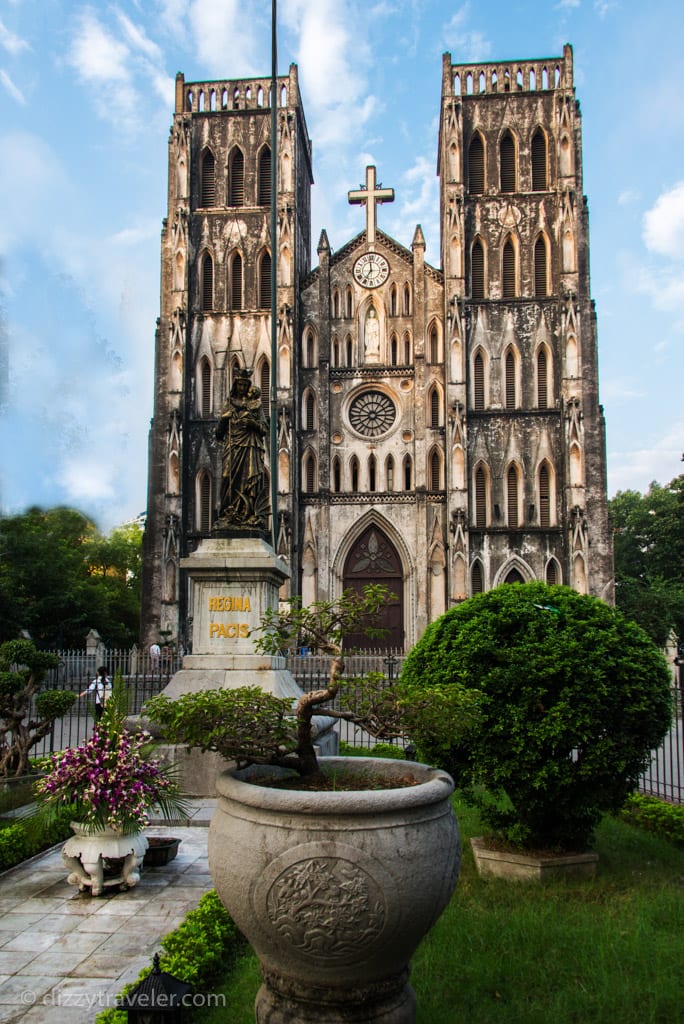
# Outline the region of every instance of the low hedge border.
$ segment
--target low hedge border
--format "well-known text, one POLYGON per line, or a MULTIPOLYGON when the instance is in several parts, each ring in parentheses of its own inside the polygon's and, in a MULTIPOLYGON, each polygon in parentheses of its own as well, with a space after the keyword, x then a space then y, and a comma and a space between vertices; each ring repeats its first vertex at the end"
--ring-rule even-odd
POLYGON ((71 835, 71 830, 69 825, 70 815, 67 813, 59 815, 50 825, 33 817, 21 818, 0 826, 0 871, 6 871, 59 843, 71 835))
POLYGON ((672 804, 653 796, 635 793, 629 797, 620 816, 625 821, 647 831, 678 844, 684 844, 684 806, 672 804))
MULTIPOLYGON (((161 941, 160 967, 165 972, 192 985, 196 991, 201 990, 205 991, 225 976, 226 966, 231 958, 235 962, 246 946, 246 941, 237 929, 214 889, 209 891, 202 896, 197 907, 188 913, 178 928, 164 936, 161 941)), ((115 1008, 109 1008, 97 1014, 95 1024, 127 1024, 128 1016, 126 1011, 115 1008)), ((143 969, 136 981, 124 987, 118 997, 123 997, 153 970, 151 965, 143 969)))

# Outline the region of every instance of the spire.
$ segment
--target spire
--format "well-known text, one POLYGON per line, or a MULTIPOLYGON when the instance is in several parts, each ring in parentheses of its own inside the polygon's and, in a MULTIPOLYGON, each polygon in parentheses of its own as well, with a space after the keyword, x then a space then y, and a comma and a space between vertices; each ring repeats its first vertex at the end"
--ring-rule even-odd
POLYGON ((325 252, 330 252, 330 247, 327 234, 325 229, 322 229, 317 249, 318 254, 325 252))
POLYGON ((422 225, 418 224, 415 230, 412 243, 412 249, 421 248, 424 250, 426 246, 426 244, 422 230, 421 226, 422 225))

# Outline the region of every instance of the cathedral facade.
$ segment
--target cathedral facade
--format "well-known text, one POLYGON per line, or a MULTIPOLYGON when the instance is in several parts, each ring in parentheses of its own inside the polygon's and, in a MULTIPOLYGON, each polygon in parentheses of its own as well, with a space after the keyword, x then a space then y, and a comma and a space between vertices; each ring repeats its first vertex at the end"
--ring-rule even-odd
POLYGON ((394 198, 369 166, 364 183, 348 192, 366 228, 334 252, 323 229, 317 244, 318 265, 311 268, 311 151, 295 65, 279 81, 273 98, 270 78, 193 83, 176 78, 176 109, 169 142, 168 213, 162 232, 161 311, 156 334, 155 401, 150 435, 148 513, 144 544, 143 641, 169 636, 187 645, 191 602, 181 560, 212 530, 220 488, 221 450, 215 428, 235 374, 246 369, 261 392, 265 417, 271 415, 271 260, 276 260, 277 358, 276 451, 267 453, 270 472, 277 473, 276 549, 292 569, 289 591, 308 603, 369 582, 385 582, 394 594, 387 645, 407 650, 436 616, 473 593, 505 583, 535 579, 564 584, 613 602, 612 540, 607 508, 604 418, 599 402, 596 317, 590 291, 588 215, 582 182, 581 118, 573 82, 572 49, 567 45, 561 58, 457 66, 444 54, 438 156, 441 267, 426 263, 424 234, 417 225, 409 249, 378 228, 378 207, 394 198), (271 245, 271 99, 277 104, 277 244, 271 245))

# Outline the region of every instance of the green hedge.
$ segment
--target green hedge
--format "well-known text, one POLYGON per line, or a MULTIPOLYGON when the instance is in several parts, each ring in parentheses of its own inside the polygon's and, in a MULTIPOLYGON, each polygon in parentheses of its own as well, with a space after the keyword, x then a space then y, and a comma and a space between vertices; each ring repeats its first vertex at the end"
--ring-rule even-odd
POLYGON ((59 816, 49 825, 35 818, 20 819, 5 825, 0 825, 0 871, 8 870, 25 860, 69 837, 71 833, 69 825, 70 815, 66 813, 59 816))
MULTIPOLYGON (((189 912, 178 928, 163 937, 161 944, 163 952, 160 956, 160 969, 194 986, 195 991, 206 990, 224 976, 230 959, 236 959, 244 945, 244 941, 214 889, 203 895, 197 907, 189 912)), ((128 1016, 126 1011, 110 1008, 99 1013, 95 1018, 96 1024, 127 1024, 128 1016)), ((123 989, 119 997, 126 994, 152 971, 151 965, 141 972, 137 980, 123 989)))
POLYGON ((655 834, 678 844, 684 844, 684 806, 670 804, 653 796, 638 794, 632 794, 627 801, 620 816, 624 820, 644 830, 655 834))

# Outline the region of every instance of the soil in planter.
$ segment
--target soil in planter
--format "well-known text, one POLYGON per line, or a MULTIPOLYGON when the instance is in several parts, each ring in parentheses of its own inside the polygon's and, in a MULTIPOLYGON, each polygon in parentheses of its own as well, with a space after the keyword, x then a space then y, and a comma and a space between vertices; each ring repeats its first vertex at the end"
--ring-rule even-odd
POLYGON ((294 773, 285 777, 275 779, 271 776, 256 776, 249 780, 250 784, 271 788, 301 791, 329 792, 372 791, 413 787, 419 784, 419 780, 408 770, 402 774, 390 777, 376 774, 363 769, 333 769, 324 767, 318 774, 304 777, 294 773))

